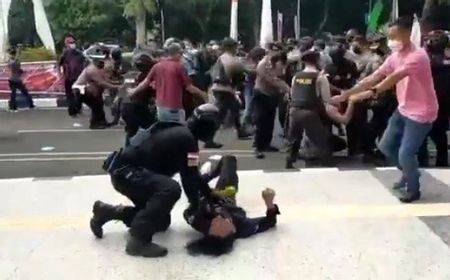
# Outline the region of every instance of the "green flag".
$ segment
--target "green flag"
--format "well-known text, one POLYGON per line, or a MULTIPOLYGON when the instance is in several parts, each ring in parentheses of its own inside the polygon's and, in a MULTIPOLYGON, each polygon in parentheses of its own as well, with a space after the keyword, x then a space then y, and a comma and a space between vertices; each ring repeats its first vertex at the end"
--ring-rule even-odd
POLYGON ((378 28, 379 24, 380 17, 383 11, 384 7, 383 1, 382 0, 378 0, 371 12, 369 16, 368 31, 369 32, 376 32, 378 28))

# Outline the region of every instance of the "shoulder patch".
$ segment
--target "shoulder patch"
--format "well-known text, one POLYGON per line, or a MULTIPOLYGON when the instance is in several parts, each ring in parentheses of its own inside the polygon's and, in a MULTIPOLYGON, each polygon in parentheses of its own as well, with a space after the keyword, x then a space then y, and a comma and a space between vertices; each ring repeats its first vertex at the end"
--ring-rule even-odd
POLYGON ((199 165, 199 153, 188 153, 187 158, 187 163, 188 167, 198 167, 199 165))

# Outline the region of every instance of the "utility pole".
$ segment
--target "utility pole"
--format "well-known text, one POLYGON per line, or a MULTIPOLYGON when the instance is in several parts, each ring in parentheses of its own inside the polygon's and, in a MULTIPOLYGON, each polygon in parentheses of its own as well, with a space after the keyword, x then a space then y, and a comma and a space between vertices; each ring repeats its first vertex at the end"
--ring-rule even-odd
POLYGON ((301 36, 301 4, 301 0, 297 0, 297 15, 296 19, 297 19, 296 23, 297 29, 296 35, 296 39, 299 40, 301 36))

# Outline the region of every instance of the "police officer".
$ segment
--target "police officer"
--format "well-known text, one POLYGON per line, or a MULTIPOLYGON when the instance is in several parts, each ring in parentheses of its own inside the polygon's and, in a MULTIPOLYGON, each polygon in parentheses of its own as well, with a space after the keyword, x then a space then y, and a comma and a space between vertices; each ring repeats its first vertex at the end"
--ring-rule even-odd
POLYGON ((313 51, 307 51, 302 56, 302 61, 305 65, 304 70, 296 74, 292 81, 292 87, 290 99, 288 143, 288 154, 286 166, 289 170, 292 168, 298 157, 299 150, 301 143, 304 132, 317 151, 317 157, 324 157, 330 154, 329 137, 329 132, 325 126, 323 120, 325 119, 326 112, 324 102, 328 102, 331 98, 330 91, 330 86, 326 76, 320 73, 318 64, 320 57, 319 52, 313 51))
MULTIPOLYGON (((429 54, 431 62, 432 74, 435 88, 439 104, 438 118, 433 124, 433 126, 429 136, 436 146, 437 153, 436 162, 437 167, 449 167, 448 156, 448 143, 447 132, 449 129, 450 103, 450 59, 445 57, 445 49, 449 42, 449 39, 444 31, 432 31, 429 35, 426 45, 426 49, 429 54)), ((421 166, 425 167, 429 166, 428 147, 427 146, 428 141, 426 139, 419 153, 419 161, 421 166)))
MULTIPOLYGON (((126 143, 128 145, 130 139, 138 132, 139 128, 143 129, 147 129, 156 122, 156 109, 152 111, 150 109, 155 93, 154 89, 150 87, 145 87, 147 88, 135 92, 130 96, 125 92, 122 100, 121 109, 122 117, 125 123, 126 143)), ((136 83, 138 84, 144 80, 156 62, 154 60, 149 54, 141 53, 134 58, 134 65, 140 72, 137 78, 136 83)))
POLYGON ((91 229, 95 236, 102 239, 103 233, 102 226, 112 220, 120 220, 130 227, 130 234, 126 247, 126 253, 133 256, 139 256, 153 258, 167 255, 167 249, 152 242, 152 237, 155 233, 167 230, 171 221, 170 214, 173 207, 180 197, 181 193, 180 185, 172 178, 176 173, 180 174, 184 190, 192 207, 197 207, 200 194, 208 198, 211 192, 206 181, 202 178, 198 170, 199 160, 199 150, 197 141, 207 139, 218 130, 218 110, 214 105, 206 104, 197 108, 194 113, 188 121, 187 126, 176 123, 157 123, 147 130, 139 132, 131 141, 129 146, 113 154, 105 161, 104 168, 110 174, 114 189, 129 198, 133 203, 135 207, 111 206, 99 201, 95 202, 93 209, 93 217, 90 222, 91 229))

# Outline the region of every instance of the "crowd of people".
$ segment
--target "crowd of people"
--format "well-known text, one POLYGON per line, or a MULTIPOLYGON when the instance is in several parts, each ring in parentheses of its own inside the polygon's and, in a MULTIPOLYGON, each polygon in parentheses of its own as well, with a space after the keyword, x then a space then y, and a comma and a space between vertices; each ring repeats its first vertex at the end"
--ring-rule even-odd
MULTIPOLYGON (((133 207, 114 206, 98 201, 94 205, 91 229, 98 238, 103 236, 102 226, 112 220, 120 220, 130 227, 130 236, 126 248, 127 254, 149 257, 159 257, 167 254, 167 249, 152 242, 152 235, 169 228, 171 211, 181 194, 181 186, 171 177, 178 172, 190 205, 184 214, 186 222, 205 237, 189 245, 189 251, 219 255, 230 250, 235 239, 247 237, 274 227, 279 210, 273 202, 275 194, 270 188, 262 193, 267 207, 267 216, 250 220, 236 202, 238 186, 236 157, 224 157, 212 172, 200 173, 198 140, 207 148, 221 149, 222 144, 215 142, 215 135, 222 125, 232 123, 238 139, 249 139, 252 135, 256 159, 264 159, 267 153, 279 153, 279 148, 272 146, 275 122, 282 126, 287 150, 286 169, 293 169, 298 158, 329 164, 334 153, 346 150, 349 157, 362 157, 367 160, 380 160, 398 167, 403 175, 394 186, 401 202, 413 202, 421 198, 419 166, 448 167, 448 137, 450 110, 450 73, 449 34, 436 29, 423 37, 423 49, 411 41, 412 19, 401 18, 390 24, 388 34, 363 35, 352 29, 344 35, 324 38, 305 37, 298 41, 290 39, 285 42, 247 49, 231 38, 199 47, 186 40, 168 39, 161 50, 136 49, 132 63, 137 73, 130 82, 120 49, 102 49, 100 55, 87 59, 77 47, 74 36, 68 36, 58 67, 64 79, 69 115, 75 117, 80 114, 84 103, 91 109, 90 129, 105 129, 124 121, 126 134, 125 147, 110 155, 103 168, 111 175, 113 187, 133 202, 133 207), (104 110, 104 97, 107 93, 114 99, 113 120, 108 122, 104 110), (436 162, 431 164, 428 149, 428 137, 434 142, 437 151, 436 162), (219 182, 213 191, 207 183, 218 176, 219 182)), ((11 95, 10 110, 16 110, 15 97, 18 88, 29 98, 29 107, 34 105, 21 79, 22 72, 15 51, 11 51, 10 76, 11 95)))

